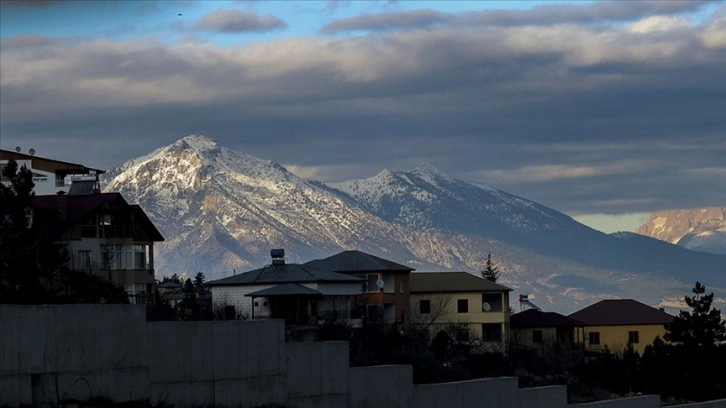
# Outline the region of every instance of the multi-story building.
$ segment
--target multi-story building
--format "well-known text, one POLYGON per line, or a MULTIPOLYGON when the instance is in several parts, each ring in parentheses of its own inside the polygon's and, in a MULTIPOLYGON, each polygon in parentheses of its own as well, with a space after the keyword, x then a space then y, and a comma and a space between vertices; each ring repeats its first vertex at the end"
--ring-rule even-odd
POLYGON ((466 272, 427 272, 410 274, 412 323, 422 328, 428 329, 432 337, 441 330, 445 330, 450 327, 456 327, 467 330, 459 330, 460 341, 468 341, 470 337, 477 339, 484 345, 494 350, 504 352, 508 343, 509 305, 509 293, 512 289, 466 272))
POLYGON ((407 328, 410 322, 410 275, 414 269, 361 251, 349 250, 323 259, 311 261, 303 265, 362 278, 360 294, 353 301, 353 310, 354 316, 360 316, 365 324, 383 324, 390 325, 397 324, 407 328))
POLYGON ((93 187, 99 190, 98 177, 105 171, 88 167, 78 164, 66 162, 35 156, 33 149, 29 150, 28 154, 21 153, 19 147, 16 151, 0 150, 0 178, 2 178, 2 171, 9 161, 13 160, 17 163, 19 168, 25 165, 33 174, 34 189, 35 195, 51 195, 61 191, 68 193, 74 180, 90 181, 94 182, 93 187))
MULTIPOLYGON (((36 196, 32 203, 32 227, 39 229, 43 238, 64 246, 69 256, 69 267, 105 278, 126 290, 132 303, 146 302, 154 283, 154 243, 164 240, 160 233, 138 205, 129 205, 119 193, 99 193, 95 189, 87 194, 62 194, 36 196)), ((76 185, 73 189, 81 191, 87 190, 76 185)))

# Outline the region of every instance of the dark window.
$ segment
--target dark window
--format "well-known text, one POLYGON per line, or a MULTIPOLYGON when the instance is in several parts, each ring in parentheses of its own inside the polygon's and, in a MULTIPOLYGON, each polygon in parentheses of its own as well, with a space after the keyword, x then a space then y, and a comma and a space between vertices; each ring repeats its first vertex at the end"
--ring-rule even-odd
POLYGON ((635 344, 639 343, 639 332, 637 331, 629 331, 628 334, 628 343, 631 344, 635 344))
POLYGON ((532 333, 532 342, 534 343, 538 343, 538 344, 543 342, 543 334, 541 330, 534 330, 532 333))
POLYGON ((458 299, 457 304, 457 309, 458 313, 468 313, 468 299, 458 299))
POLYGON ((425 299, 419 301, 419 307, 420 313, 424 314, 428 314, 431 313, 431 301, 427 299, 425 299))
POLYGON ((491 324, 482 324, 482 340, 486 342, 498 342, 502 340, 502 328, 501 324, 497 323, 491 324))
POLYGON ((268 302, 266 301, 264 301, 263 304, 264 307, 267 307, 268 306, 268 302))
POLYGON ((482 296, 482 310, 486 312, 500 312, 503 310, 502 295, 499 293, 483 293, 482 296), (488 306, 488 307, 484 305, 485 302, 488 306))
POLYGON ((364 281, 362 286, 363 292, 380 292, 380 288, 378 286, 379 274, 368 274, 364 276, 366 280, 364 281))
POLYGON ((588 333, 588 340, 590 345, 599 345, 600 343, 600 333, 598 332, 592 332, 588 333))
POLYGON ((255 307, 259 307, 259 303, 256 301, 255 300, 254 305, 255 307))

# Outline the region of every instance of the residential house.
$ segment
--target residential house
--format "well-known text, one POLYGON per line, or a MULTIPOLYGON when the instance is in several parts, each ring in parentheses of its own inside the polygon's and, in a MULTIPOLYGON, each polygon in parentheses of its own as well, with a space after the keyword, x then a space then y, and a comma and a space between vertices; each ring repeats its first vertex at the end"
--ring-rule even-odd
POLYGON ((351 297, 360 293, 362 279, 352 276, 333 272, 328 269, 306 264, 289 264, 284 261, 284 250, 271 250, 272 264, 258 269, 205 283, 212 293, 212 301, 218 307, 226 307, 225 312, 234 315, 239 314, 252 319, 271 318, 285 319, 288 323, 301 324, 321 324, 327 321, 350 320, 351 297), (226 311, 231 307, 235 308, 230 312, 226 311))
POLYGON ((584 335, 584 323, 570 317, 554 312, 546 312, 536 309, 529 309, 510 316, 511 343, 512 348, 540 349, 546 346, 560 346, 571 347, 581 345, 584 335))
POLYGON ((71 194, 43 195, 35 197, 32 203, 32 227, 40 229, 42 238, 64 245, 69 254, 69 267, 105 278, 125 289, 132 303, 148 302, 154 282, 154 266, 153 247, 155 242, 164 241, 163 237, 139 206, 128 204, 120 193, 100 193, 93 189, 83 188, 83 185, 93 185, 96 181, 89 181, 85 183, 79 183, 71 189, 71 194))
POLYGON ((10 160, 16 161, 20 169, 24 164, 32 173, 35 186, 34 191, 36 196, 47 195, 52 195, 62 191, 69 194, 73 181, 91 181, 93 188, 100 191, 98 178, 104 171, 87 167, 83 165, 39 157, 34 155, 34 151, 31 149, 28 154, 21 153, 19 147, 16 151, 0 150, 0 177, 4 183, 6 181, 2 176, 2 171, 10 160))
POLYGON ((509 293, 512 289, 466 272, 427 272, 410 274, 411 291, 410 307, 413 315, 412 323, 420 327, 428 329, 433 337, 439 331, 451 325, 464 325, 469 329, 458 334, 465 337, 472 336, 479 339, 484 344, 505 352, 508 341, 509 321, 509 293))
POLYGON ((405 328, 410 323, 410 282, 409 277, 414 269, 361 251, 348 250, 324 259, 307 262, 305 266, 357 277, 363 280, 354 303, 354 316, 363 318, 365 324, 398 324, 405 328))
POLYGON ((614 352, 622 352, 629 345, 641 355, 647 345, 651 345, 656 336, 663 338, 665 331, 665 324, 672 323, 673 317, 663 311, 631 299, 610 299, 600 301, 568 316, 585 323, 585 346, 588 351, 602 351, 605 346, 614 352))

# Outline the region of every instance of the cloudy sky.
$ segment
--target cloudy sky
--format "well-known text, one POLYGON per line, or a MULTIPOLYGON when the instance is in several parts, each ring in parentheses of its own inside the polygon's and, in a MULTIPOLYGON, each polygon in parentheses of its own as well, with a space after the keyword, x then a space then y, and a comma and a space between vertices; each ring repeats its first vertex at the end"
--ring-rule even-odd
POLYGON ((0 5, 0 148, 35 148, 39 155, 107 169, 192 133, 205 135, 232 149, 279 162, 300 176, 327 182, 372 176, 383 169, 406 170, 428 163, 454 176, 483 183, 541 203, 605 230, 629 229, 654 210, 726 205, 726 2, 690 1, 542 2, 289 1, 285 2, 3 1, 0 5))

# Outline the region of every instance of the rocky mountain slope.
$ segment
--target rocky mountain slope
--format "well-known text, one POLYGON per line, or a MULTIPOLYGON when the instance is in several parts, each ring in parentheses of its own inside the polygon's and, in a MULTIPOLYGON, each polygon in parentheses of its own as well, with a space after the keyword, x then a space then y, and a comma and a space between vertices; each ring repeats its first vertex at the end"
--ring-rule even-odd
POLYGON ((652 214, 644 224, 637 228, 637 233, 685 247, 691 250, 726 254, 726 208, 705 208, 701 209, 660 211, 652 214))
POLYGON ((591 229, 554 210, 495 189, 458 180, 426 165, 408 172, 385 171, 368 179, 326 185, 301 179, 274 162, 232 151, 205 137, 192 135, 106 172, 104 190, 121 192, 129 202, 140 204, 167 240, 157 247, 156 266, 159 275, 204 273, 211 280, 269 264, 269 248, 285 248, 290 263, 325 257, 347 249, 357 249, 411 266, 420 271, 462 270, 475 272, 482 269, 489 251, 502 270, 502 282, 518 293, 536 294, 540 307, 566 312, 610 296, 634 297, 656 305, 662 297, 686 295, 696 278, 724 288, 726 256, 693 252, 664 242, 633 234, 607 235, 591 229))

